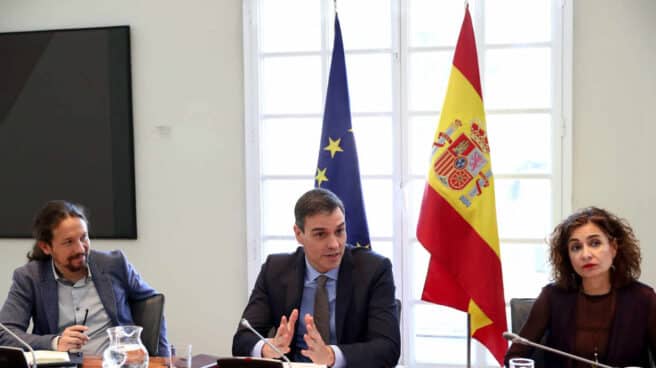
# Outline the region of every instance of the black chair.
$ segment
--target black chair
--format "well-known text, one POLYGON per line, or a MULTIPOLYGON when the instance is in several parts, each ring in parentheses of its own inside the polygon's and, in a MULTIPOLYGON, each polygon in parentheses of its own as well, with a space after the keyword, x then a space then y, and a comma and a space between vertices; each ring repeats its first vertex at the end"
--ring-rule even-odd
POLYGON ((514 298, 510 300, 511 322, 511 328, 513 333, 519 333, 519 332, 527 320, 533 305, 536 299, 530 298, 514 298))
POLYGON ((399 324, 401 321, 401 317, 402 305, 401 300, 397 299, 395 299, 396 313, 397 319, 399 320, 399 324))
POLYGON ((159 351, 159 339, 165 299, 163 294, 154 294, 148 298, 141 300, 132 302, 130 306, 134 323, 143 328, 141 336, 142 342, 148 351, 149 355, 153 356, 157 356, 159 351))
MULTIPOLYGON (((526 322, 527 320, 535 300, 534 298, 514 298, 510 300, 511 322, 511 326, 512 332, 518 334, 526 322)), ((544 352, 539 349, 535 349, 532 355, 530 358, 534 360, 535 364, 535 368, 542 368, 545 366, 544 359, 544 352)), ((545 343, 545 337, 540 340, 541 345, 545 343)))

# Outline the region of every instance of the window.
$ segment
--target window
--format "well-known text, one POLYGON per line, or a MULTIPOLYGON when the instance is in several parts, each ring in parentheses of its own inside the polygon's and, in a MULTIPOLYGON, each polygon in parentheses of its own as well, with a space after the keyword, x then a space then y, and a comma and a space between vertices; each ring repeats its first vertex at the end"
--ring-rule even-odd
MULTIPOLYGON (((356 137, 366 207, 373 249, 392 259, 398 296, 403 302, 402 331, 402 363, 409 366, 463 366, 466 361, 466 314, 420 301, 429 255, 414 237, 431 147, 447 85, 455 45, 464 13, 463 1, 405 0, 337 0, 344 41, 354 132, 356 137)), ((497 211, 506 297, 534 297, 548 280, 545 239, 556 221, 569 211, 569 118, 571 39, 571 4, 561 4, 561 0, 497 0, 469 2, 476 34, 496 189, 497 211)), ((268 253, 291 251, 297 247, 292 230, 294 204, 299 195, 313 186, 333 38, 334 2, 330 0, 244 0, 244 25, 249 291, 268 253)), ((476 366, 496 366, 493 357, 474 340, 472 348, 472 363, 476 366)))

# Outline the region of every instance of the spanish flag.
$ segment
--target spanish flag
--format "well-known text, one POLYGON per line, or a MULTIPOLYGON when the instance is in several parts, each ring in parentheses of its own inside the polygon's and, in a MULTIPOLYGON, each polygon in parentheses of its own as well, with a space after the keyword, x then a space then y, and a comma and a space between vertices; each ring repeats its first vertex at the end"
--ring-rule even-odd
POLYGON ((475 40, 470 13, 467 7, 457 44, 446 95, 433 145, 433 151, 417 227, 417 238, 430 253, 431 258, 422 296, 423 300, 451 307, 469 313, 471 320, 471 336, 484 344, 502 366, 507 344, 501 335, 507 328, 495 204, 494 187, 479 73, 475 40))

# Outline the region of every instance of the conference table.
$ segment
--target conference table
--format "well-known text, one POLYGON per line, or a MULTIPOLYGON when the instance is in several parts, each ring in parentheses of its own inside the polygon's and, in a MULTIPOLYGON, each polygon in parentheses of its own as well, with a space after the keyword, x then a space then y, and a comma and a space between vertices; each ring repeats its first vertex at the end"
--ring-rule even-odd
MULTIPOLYGON (((84 356, 83 361, 82 368, 102 368, 102 356, 84 356)), ((150 357, 148 368, 160 368, 169 367, 169 358, 163 357, 150 357)), ((403 365, 399 365, 395 368, 405 368, 403 365)), ((217 357, 207 356, 204 357, 211 357, 215 359, 217 357)))
MULTIPOLYGON (((207 366, 216 362, 218 356, 205 354, 198 354, 193 356, 194 361, 194 365, 198 367, 203 366, 207 366)), ((84 356, 81 368, 102 368, 102 356, 84 356)), ((169 367, 169 357, 150 357, 148 368, 160 368, 169 367)), ((176 367, 185 367, 187 363, 183 361, 178 361, 179 365, 176 367)))
MULTIPOLYGON (((81 368, 102 368, 102 356, 84 356, 81 368)), ((194 356, 194 366, 206 366, 211 363, 216 362, 217 357, 212 355, 203 354, 199 354, 194 356)), ((160 368, 169 367, 169 358, 163 357, 150 357, 148 368, 160 368)), ((397 368, 404 368, 401 366, 397 366, 397 368)), ((184 367, 184 362, 182 366, 184 367)))
MULTIPOLYGON (((82 367, 85 368, 102 368, 102 356, 84 356, 82 367)), ((149 367, 158 368, 169 367, 169 359, 165 357, 149 357, 149 367)))

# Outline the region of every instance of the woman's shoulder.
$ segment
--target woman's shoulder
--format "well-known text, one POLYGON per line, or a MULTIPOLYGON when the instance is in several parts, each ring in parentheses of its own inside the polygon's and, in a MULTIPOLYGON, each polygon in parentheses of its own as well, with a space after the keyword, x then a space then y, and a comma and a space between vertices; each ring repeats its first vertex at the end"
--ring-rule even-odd
POLYGON ((628 283, 628 284, 617 289, 618 293, 624 294, 631 295, 639 296, 647 298, 656 298, 656 294, 654 293, 654 289, 650 286, 639 281, 632 281, 628 283))
MULTIPOLYGON (((620 294, 635 295, 639 295, 651 297, 656 295, 652 287, 639 281, 635 280, 615 290, 620 294)), ((540 296, 554 297, 578 294, 578 292, 574 290, 568 290, 554 283, 549 283, 543 287, 540 296)))
POLYGON ((636 280, 634 280, 627 285, 627 287, 632 287, 637 289, 644 290, 653 291, 653 289, 651 286, 636 280))
POLYGON ((555 283, 549 283, 542 288, 541 295, 555 296, 575 294, 577 292, 575 291, 568 290, 560 286, 555 283))
POLYGON ((551 283, 544 286, 536 301, 539 304, 547 306, 552 309, 558 310, 575 304, 577 293, 576 291, 568 290, 554 283, 551 283))

